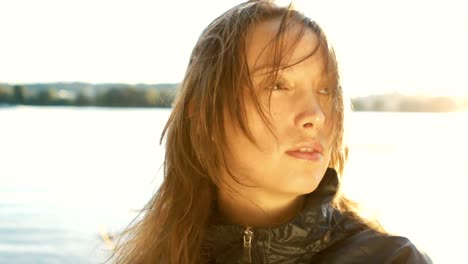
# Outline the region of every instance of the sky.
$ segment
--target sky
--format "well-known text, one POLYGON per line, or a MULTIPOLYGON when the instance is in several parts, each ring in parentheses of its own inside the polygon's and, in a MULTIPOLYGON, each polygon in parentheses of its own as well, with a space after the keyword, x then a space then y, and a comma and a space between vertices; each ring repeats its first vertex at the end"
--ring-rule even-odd
MULTIPOLYGON (((171 1, 133 0, 0 0, 0 82, 15 83, 78 81, 95 83, 110 82, 137 83, 175 83, 182 81, 191 51, 203 29, 217 16, 241 1, 225 0, 171 1)), ((348 1, 328 0, 295 0, 295 5, 323 27, 337 53, 342 79, 342 85, 351 96, 396 92, 441 95, 468 95, 468 82, 465 78, 468 60, 468 18, 463 12, 466 8, 463 1, 399 0, 387 1, 365 0, 348 1)), ((282 5, 288 1, 279 1, 282 5)))

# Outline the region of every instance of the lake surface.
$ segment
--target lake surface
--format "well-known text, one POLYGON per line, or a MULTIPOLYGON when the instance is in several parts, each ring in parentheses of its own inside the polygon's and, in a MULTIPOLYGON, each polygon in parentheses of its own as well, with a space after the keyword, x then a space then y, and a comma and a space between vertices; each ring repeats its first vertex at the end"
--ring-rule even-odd
MULTIPOLYGON (((0 263, 18 264, 27 263, 60 263, 95 264, 103 262, 109 254, 109 247, 99 238, 102 232, 116 232, 124 228, 155 191, 161 182, 164 148, 158 144, 160 135, 171 109, 134 109, 55 107, 0 107, 0 263)), ((350 196, 364 205, 371 215, 377 215, 388 231, 409 237, 417 246, 428 252, 436 263, 461 263, 465 260, 464 247, 468 233, 464 227, 468 219, 467 213, 468 153, 468 113, 386 113, 358 112, 351 115, 348 133, 351 150, 349 163, 344 178, 345 189, 350 196)))

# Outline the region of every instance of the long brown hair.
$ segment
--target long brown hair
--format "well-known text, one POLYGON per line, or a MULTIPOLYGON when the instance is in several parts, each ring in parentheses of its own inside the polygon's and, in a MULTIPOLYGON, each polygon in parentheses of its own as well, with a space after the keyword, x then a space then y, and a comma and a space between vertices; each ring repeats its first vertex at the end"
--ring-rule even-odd
MULTIPOLYGON (((167 135, 163 183, 141 213, 141 218, 122 233, 114 256, 117 263, 127 264, 166 263, 200 263, 199 254, 206 230, 216 198, 217 187, 221 181, 219 174, 225 163, 222 149, 226 147, 223 108, 253 143, 254 141, 246 123, 246 116, 241 89, 247 87, 253 96, 257 109, 267 124, 268 120, 254 93, 247 63, 245 46, 248 30, 257 22, 275 18, 281 18, 282 23, 270 50, 273 54, 275 70, 271 72, 270 78, 275 79, 285 52, 281 46, 281 38, 290 21, 304 26, 302 30, 311 29, 318 35, 321 50, 325 56, 327 76, 332 92, 333 122, 335 135, 329 167, 334 168, 341 176, 347 159, 347 148, 343 141, 344 126, 343 124, 346 106, 339 81, 338 69, 335 55, 322 30, 317 24, 291 7, 279 7, 266 0, 244 2, 232 8, 214 20, 202 33, 192 52, 188 67, 173 104, 173 109, 161 136, 161 141, 167 135)), ((356 204, 346 198, 339 192, 334 201, 335 207, 354 216, 370 227, 372 224, 358 216, 356 204)))

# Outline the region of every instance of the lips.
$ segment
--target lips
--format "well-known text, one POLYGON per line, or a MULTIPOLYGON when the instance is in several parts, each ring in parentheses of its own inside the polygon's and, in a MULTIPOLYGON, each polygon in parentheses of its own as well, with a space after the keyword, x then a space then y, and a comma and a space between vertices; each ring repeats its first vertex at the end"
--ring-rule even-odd
POLYGON ((314 141, 310 141, 302 142, 298 144, 293 148, 285 152, 287 153, 287 154, 296 158, 314 161, 320 161, 322 158, 323 148, 321 144, 317 141, 313 140, 314 141))
POLYGON ((311 152, 293 151, 288 151, 287 154, 292 156, 296 158, 308 160, 315 161, 319 161, 322 159, 322 155, 320 152, 316 151, 311 152))

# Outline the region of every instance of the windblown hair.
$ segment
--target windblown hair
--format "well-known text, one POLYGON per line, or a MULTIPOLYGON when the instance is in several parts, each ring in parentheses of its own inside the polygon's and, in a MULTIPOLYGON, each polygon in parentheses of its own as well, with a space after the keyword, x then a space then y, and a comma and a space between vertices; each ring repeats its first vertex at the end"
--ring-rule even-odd
MULTIPOLYGON (((334 136, 331 159, 329 166, 342 175, 348 152, 343 139, 346 106, 339 80, 337 61, 333 50, 329 44, 323 31, 316 23, 291 7, 279 7, 267 0, 245 2, 232 8, 214 20, 202 33, 192 52, 186 73, 173 104, 173 109, 161 136, 161 141, 167 135, 164 169, 164 179, 159 189, 141 212, 142 217, 123 232, 113 256, 118 264, 175 263, 200 263, 200 250, 216 199, 217 189, 221 185, 220 172, 226 165, 223 149, 226 145, 223 108, 251 141, 255 143, 247 124, 242 89, 249 89, 258 111, 272 132, 271 125, 258 100, 253 89, 246 57, 246 42, 249 30, 258 22, 277 18, 281 18, 281 25, 269 49, 274 66, 268 78, 272 80, 276 79, 286 53, 281 40, 291 23, 301 25, 302 32, 296 36, 300 39, 305 30, 311 29, 318 37, 319 44, 310 56, 317 52, 324 56, 327 83, 332 92, 331 97, 332 117, 334 136)), ((379 226, 358 216, 357 205, 339 192, 333 202, 337 209, 348 213, 370 228, 380 230, 379 226)))

